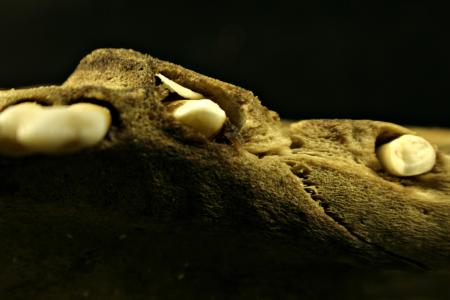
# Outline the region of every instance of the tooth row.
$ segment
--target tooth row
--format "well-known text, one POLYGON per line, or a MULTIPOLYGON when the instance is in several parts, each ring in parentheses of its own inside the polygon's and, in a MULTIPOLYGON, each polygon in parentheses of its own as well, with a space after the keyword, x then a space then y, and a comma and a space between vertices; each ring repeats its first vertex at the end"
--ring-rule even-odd
POLYGON ((211 138, 220 132, 226 120, 226 113, 221 107, 210 99, 206 99, 203 95, 182 86, 161 74, 156 74, 166 86, 168 86, 169 90, 189 100, 180 100, 171 102, 166 105, 167 109, 176 120, 200 132, 207 138, 211 138))
POLYGON ((430 171, 434 167, 436 160, 436 153, 434 148, 428 141, 421 137, 407 134, 381 146, 377 150, 377 155, 380 162, 385 169, 390 173, 397 176, 414 176, 423 174, 430 171))
POLYGON ((106 134, 111 124, 111 116, 109 110, 101 106, 88 103, 81 103, 68 106, 42 106, 36 103, 26 102, 9 107, 0 113, 0 153, 5 155, 18 156, 36 153, 53 154, 73 152, 85 148, 93 146, 102 140, 106 134))
MULTIPOLYGON (((18 156, 36 153, 53 154, 73 152, 85 148, 93 146, 103 139, 111 126, 111 116, 109 110, 101 106, 88 103, 81 103, 68 106, 55 106, 45 107, 36 103, 26 102, 9 107, 0 113, 0 154, 18 156)), ((436 160, 436 152, 432 145, 421 137, 407 134, 378 147, 376 151, 377 156, 384 169, 395 176, 415 176, 428 172, 434 167, 436 160)), ((192 91, 172 81, 161 74, 156 74, 169 88, 181 96, 192 100, 182 100, 171 102, 167 105, 167 109, 176 120, 200 132, 207 138, 211 138, 220 132, 226 120, 226 113, 214 102, 208 99, 202 99, 203 95, 192 91)))

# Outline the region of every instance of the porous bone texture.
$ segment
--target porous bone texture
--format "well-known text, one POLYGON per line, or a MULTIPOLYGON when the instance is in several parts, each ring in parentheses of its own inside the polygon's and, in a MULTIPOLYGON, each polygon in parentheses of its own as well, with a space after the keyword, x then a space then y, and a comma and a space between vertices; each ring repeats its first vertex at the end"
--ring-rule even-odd
POLYGON ((74 72, 62 85, 4 91, 0 91, 0 110, 19 102, 34 101, 49 105, 89 102, 105 106, 112 111, 113 126, 105 139, 95 147, 70 155, 50 156, 38 155, 19 158, 0 156, 0 290, 6 296, 26 297, 40 295, 44 299, 60 299, 61 295, 77 295, 85 290, 100 297, 124 299, 172 291, 174 298, 187 298, 191 290, 169 288, 171 282, 211 282, 211 274, 221 274, 223 279, 267 277, 272 282, 299 282, 294 273, 310 264, 344 264, 407 269, 446 269, 450 264, 450 157, 438 150, 436 166, 428 173, 410 178, 393 177, 383 170, 375 154, 376 145, 413 131, 398 125, 370 120, 309 120, 282 123, 276 113, 266 108, 252 92, 132 50, 116 49, 98 49, 84 58, 74 72), (166 110, 164 102, 176 97, 154 76, 159 73, 217 103, 226 111, 228 119, 223 131, 212 140, 175 121, 166 110))

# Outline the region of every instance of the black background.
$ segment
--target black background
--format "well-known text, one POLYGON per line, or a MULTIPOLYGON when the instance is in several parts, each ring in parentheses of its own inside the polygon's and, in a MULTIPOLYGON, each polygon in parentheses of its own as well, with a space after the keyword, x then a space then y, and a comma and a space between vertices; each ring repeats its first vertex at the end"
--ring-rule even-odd
MULTIPOLYGON (((94 49, 102 47, 117 47, 130 48, 177 63, 202 73, 249 89, 259 96, 265 105, 289 119, 328 118, 378 119, 404 124, 450 127, 450 36, 447 28, 448 10, 430 1, 413 2, 379 1, 372 5, 360 0, 344 1, 242 1, 238 4, 227 1, 213 1, 202 3, 189 1, 83 0, 0 0, 0 88, 11 88, 31 85, 61 83, 73 70, 80 59, 94 49)), ((444 295, 448 277, 411 280, 403 274, 384 278, 368 289, 373 293, 387 291, 398 295, 392 299, 411 299, 415 293, 426 294, 444 295)), ((326 291, 332 275, 315 282, 326 291)), ((342 277, 336 283, 351 282, 349 290, 354 291, 353 282, 342 277)))
POLYGON ((62 82, 85 54, 98 47, 116 47, 131 48, 184 66, 213 77, 242 86, 255 92, 268 107, 279 112, 282 117, 294 119, 315 118, 364 118, 384 120, 405 124, 440 126, 450 126, 450 91, 448 87, 450 74, 450 37, 445 23, 448 11, 427 1, 402 3, 395 1, 370 5, 363 1, 299 1, 294 3, 245 1, 238 3, 215 1, 200 3, 189 1, 106 1, 80 0, 76 1, 36 0, 0 0, 0 87, 5 88, 62 82))

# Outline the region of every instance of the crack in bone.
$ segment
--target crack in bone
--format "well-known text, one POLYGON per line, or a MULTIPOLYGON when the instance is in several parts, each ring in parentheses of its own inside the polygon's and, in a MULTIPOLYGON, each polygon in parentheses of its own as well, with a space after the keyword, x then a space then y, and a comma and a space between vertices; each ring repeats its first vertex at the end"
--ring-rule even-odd
POLYGON ((320 196, 317 186, 313 182, 308 179, 308 173, 311 171, 307 168, 302 167, 304 166, 293 164, 286 164, 290 167, 292 174, 299 178, 302 184, 302 187, 312 201, 316 202, 322 209, 325 215, 336 224, 343 228, 346 232, 357 240, 361 242, 369 245, 396 259, 413 266, 418 269, 423 270, 428 268, 422 263, 413 259, 403 256, 389 250, 375 243, 367 241, 367 240, 349 228, 342 218, 331 212, 329 206, 331 205, 320 196))

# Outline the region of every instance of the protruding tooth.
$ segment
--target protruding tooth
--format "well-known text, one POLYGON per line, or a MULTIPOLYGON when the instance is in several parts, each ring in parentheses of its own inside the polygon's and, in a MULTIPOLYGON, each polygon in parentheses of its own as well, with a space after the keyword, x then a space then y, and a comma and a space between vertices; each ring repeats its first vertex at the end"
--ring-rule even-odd
POLYGON ((207 138, 211 138, 219 132, 225 123, 226 117, 225 111, 221 109, 219 105, 208 99, 202 99, 200 100, 183 100, 171 102, 167 107, 167 108, 172 114, 175 119, 182 123, 191 127, 205 135, 207 138))
POLYGON ((71 152, 95 145, 105 137, 111 123, 111 118, 109 110, 103 107, 97 105, 85 103, 81 103, 70 106, 52 107, 44 108, 40 114, 24 126, 21 126, 17 133, 17 140, 23 145, 34 152, 45 153, 60 153, 71 152))
POLYGON ((27 103, 22 103, 9 108, 0 114, 0 153, 17 156, 34 153, 66 153, 71 152, 95 145, 104 138, 111 124, 111 116, 109 110, 100 106, 88 103, 82 103, 69 106, 61 106, 43 107, 37 104, 27 103))
POLYGON ((168 78, 161 74, 156 74, 157 77, 160 78, 163 83, 168 87, 171 92, 174 92, 184 98, 189 99, 195 100, 205 98, 202 94, 195 92, 187 88, 182 86, 168 78))
POLYGON ((106 135, 111 125, 112 119, 110 111, 105 107, 93 104, 87 103, 78 103, 70 106, 69 109, 71 111, 79 117, 82 121, 82 125, 79 129, 80 136, 84 143, 87 147, 92 146, 96 144, 102 140, 106 135))
POLYGON ((0 113, 0 134, 1 138, 15 140, 16 136, 16 130, 21 124, 25 123, 34 118, 34 116, 42 110, 42 106, 36 103, 30 102, 22 103, 8 107, 4 111, 0 113))
POLYGON ((431 144, 423 138, 413 135, 404 135, 396 139, 379 147, 377 150, 377 155, 384 168, 390 173, 397 176, 416 176, 427 172, 431 170, 435 164, 436 158, 435 150, 431 144))

